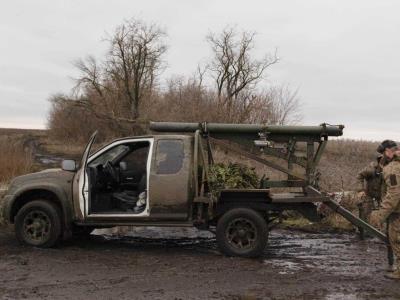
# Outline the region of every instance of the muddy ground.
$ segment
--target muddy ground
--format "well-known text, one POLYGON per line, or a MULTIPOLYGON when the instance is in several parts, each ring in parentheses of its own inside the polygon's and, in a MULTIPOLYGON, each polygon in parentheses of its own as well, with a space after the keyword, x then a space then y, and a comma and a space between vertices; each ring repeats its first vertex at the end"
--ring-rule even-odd
MULTIPOLYGON (((0 227, 0 299, 400 299, 400 284, 384 278, 386 259, 385 246, 376 240, 360 241, 353 235, 326 233, 306 233, 298 231, 277 229, 271 233, 269 245, 261 259, 228 258, 220 254, 212 234, 186 229, 173 229, 143 228, 122 232, 118 230, 97 231, 88 238, 77 238, 62 242, 58 247, 51 249, 39 249, 19 246, 15 239, 12 227, 0 227)), ((46 150, 42 140, 35 136, 25 139, 24 145, 32 150, 35 162, 39 168, 58 167, 62 156, 46 150)))
POLYGON ((276 230, 271 233, 269 246, 261 259, 230 258, 221 255, 217 249, 213 235, 201 233, 190 229, 169 229, 143 228, 127 232, 122 236, 110 235, 109 231, 99 231, 87 238, 77 238, 63 242, 55 249, 37 249, 18 245, 14 237, 11 227, 0 231, 0 299, 269 299, 400 299, 400 284, 383 277, 386 265, 384 245, 377 241, 358 241, 356 237, 344 234, 314 234, 282 230, 276 230))

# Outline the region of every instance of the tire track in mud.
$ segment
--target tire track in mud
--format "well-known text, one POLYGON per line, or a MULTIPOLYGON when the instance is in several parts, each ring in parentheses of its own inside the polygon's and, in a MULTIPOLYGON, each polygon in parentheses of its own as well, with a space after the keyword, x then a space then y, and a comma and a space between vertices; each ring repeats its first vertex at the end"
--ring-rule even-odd
POLYGON ((44 150, 40 143, 39 137, 29 136, 24 139, 22 146, 26 150, 31 151, 33 159, 34 159, 35 163, 36 163, 42 167, 50 168, 55 167, 60 167, 61 162, 63 159, 60 155, 56 155, 48 153, 44 150))

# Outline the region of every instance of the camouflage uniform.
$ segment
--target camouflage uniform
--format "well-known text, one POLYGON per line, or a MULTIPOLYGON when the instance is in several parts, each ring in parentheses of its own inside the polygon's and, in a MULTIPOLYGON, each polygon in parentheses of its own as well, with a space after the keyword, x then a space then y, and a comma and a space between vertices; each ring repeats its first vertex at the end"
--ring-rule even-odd
POLYGON ((400 254, 400 157, 394 156, 393 161, 383 168, 383 175, 387 191, 381 204, 381 208, 371 214, 371 223, 374 225, 379 225, 387 221, 389 224, 389 241, 397 260, 397 268, 392 278, 400 279, 400 268, 399 264, 400 254))
MULTIPOLYGON (((364 221, 368 221, 373 209, 380 204, 383 193, 384 194, 382 170, 381 161, 383 162, 382 158, 378 156, 377 161, 372 162, 366 167, 357 175, 357 179, 359 182, 359 191, 365 192, 362 202, 358 205, 360 212, 360 218, 364 220, 364 221)), ((362 239, 364 236, 364 232, 360 227, 360 234, 362 239)))
POLYGON ((381 180, 382 178, 381 185, 381 198, 379 202, 379 207, 381 204, 382 199, 385 195, 387 190, 387 186, 386 186, 383 174, 383 170, 385 166, 387 166, 390 162, 390 160, 384 156, 382 156, 379 162, 379 163, 381 167, 381 180))

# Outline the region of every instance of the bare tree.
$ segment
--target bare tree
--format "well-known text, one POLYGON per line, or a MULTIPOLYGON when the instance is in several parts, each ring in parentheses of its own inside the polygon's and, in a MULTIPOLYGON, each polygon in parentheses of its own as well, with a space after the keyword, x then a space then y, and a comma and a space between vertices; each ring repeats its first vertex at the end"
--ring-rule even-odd
POLYGON ((276 125, 296 124, 302 120, 301 107, 301 102, 297 95, 297 90, 293 91, 287 85, 271 86, 268 90, 253 97, 250 114, 248 120, 252 123, 262 123, 276 125))
POLYGON ((81 75, 80 77, 76 79, 76 84, 75 88, 78 93, 79 89, 89 86, 95 90, 100 96, 103 96, 103 87, 101 83, 103 80, 103 73, 101 68, 96 60, 93 56, 87 56, 85 60, 83 59, 79 59, 74 62, 74 66, 80 71, 81 75))
POLYGON ((165 35, 164 31, 154 24, 148 25, 140 21, 133 19, 118 27, 113 36, 110 38, 111 46, 108 56, 107 67, 106 71, 115 83, 122 84, 121 88, 126 99, 130 106, 132 118, 136 119, 140 117, 139 105, 145 94, 152 91, 156 77, 162 68, 162 57, 167 48, 162 39, 165 35))
POLYGON ((209 70, 215 82, 219 101, 219 105, 225 107, 227 115, 231 116, 235 102, 243 102, 238 105, 247 105, 253 96, 248 92, 253 90, 262 78, 267 68, 279 61, 275 52, 273 55, 267 54, 263 59, 254 59, 252 56, 252 50, 254 47, 254 41, 255 33, 245 31, 240 34, 232 27, 224 30, 218 35, 212 33, 207 36, 207 40, 211 47, 214 56, 209 65, 209 70))
POLYGON ((109 49, 104 58, 99 61, 91 56, 75 61, 75 67, 80 71, 80 75, 76 80, 76 85, 70 95, 58 94, 51 97, 52 109, 49 115, 49 126, 57 136, 64 136, 69 140, 76 140, 77 132, 83 140, 96 128, 104 132, 104 136, 116 136, 142 133, 146 132, 147 120, 198 122, 204 121, 215 122, 284 124, 294 123, 300 120, 300 103, 295 92, 290 91, 287 86, 260 88, 260 84, 267 69, 278 61, 276 54, 268 54, 260 59, 254 58, 253 54, 255 33, 246 32, 239 33, 233 28, 226 29, 217 35, 209 33, 207 40, 211 47, 213 55, 209 63, 200 65, 191 76, 176 77, 169 80, 165 89, 161 89, 157 84, 157 79, 163 68, 163 56, 166 50, 165 40, 166 33, 156 25, 132 19, 119 26, 106 40, 109 44, 109 49), (212 79, 211 83, 207 80, 211 74, 212 79))
POLYGON ((279 86, 275 86, 270 88, 267 93, 272 101, 271 109, 271 113, 272 117, 271 120, 273 123, 278 125, 293 124, 299 123, 302 119, 301 108, 301 104, 299 99, 297 90, 292 91, 287 85, 283 85, 279 86))
POLYGON ((110 43, 110 48, 103 63, 99 64, 91 55, 84 60, 78 60, 75 65, 81 73, 76 85, 77 97, 76 104, 90 110, 100 118, 112 120, 116 122, 137 123, 140 116, 140 104, 153 90, 157 77, 162 70, 162 57, 167 48, 164 42, 165 32, 155 24, 147 24, 138 20, 132 19, 125 22, 115 30, 114 34, 105 39, 110 43))

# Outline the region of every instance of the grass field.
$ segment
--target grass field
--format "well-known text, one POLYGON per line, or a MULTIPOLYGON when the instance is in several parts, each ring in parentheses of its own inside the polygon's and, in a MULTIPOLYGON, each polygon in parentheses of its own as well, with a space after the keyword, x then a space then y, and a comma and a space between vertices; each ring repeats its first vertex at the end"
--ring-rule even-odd
POLYGON ((34 164, 32 152, 32 142, 40 137, 45 135, 45 131, 35 130, 13 129, 0 129, 0 185, 3 185, 7 183, 14 177, 23 174, 31 172, 33 169, 34 164))

